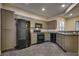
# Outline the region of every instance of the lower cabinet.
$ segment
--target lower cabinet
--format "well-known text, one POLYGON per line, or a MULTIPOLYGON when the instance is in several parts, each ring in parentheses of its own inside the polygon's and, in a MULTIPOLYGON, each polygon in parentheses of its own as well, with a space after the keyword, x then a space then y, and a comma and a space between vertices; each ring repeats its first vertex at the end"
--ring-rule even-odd
POLYGON ((59 34, 57 34, 56 37, 57 40, 55 41, 61 46, 62 46, 62 42, 61 35, 59 34))
POLYGON ((66 50, 70 52, 78 52, 78 36, 65 36, 65 50, 66 50))
POLYGON ((68 52, 78 52, 78 36, 76 35, 69 35, 57 34, 57 39, 56 37, 57 41, 56 39, 57 44, 59 44, 62 48, 68 52))
POLYGON ((62 40, 62 46, 61 44, 62 48, 66 49, 65 48, 65 36, 63 35, 61 35, 61 40, 62 38, 61 42, 62 40))

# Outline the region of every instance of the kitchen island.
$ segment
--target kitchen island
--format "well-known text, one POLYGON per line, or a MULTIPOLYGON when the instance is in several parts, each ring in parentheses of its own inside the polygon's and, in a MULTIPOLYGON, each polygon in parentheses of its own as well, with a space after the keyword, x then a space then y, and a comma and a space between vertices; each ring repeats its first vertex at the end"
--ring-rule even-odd
POLYGON ((76 52, 77 54, 78 50, 78 37, 79 35, 77 31, 64 31, 66 32, 62 31, 64 32, 58 32, 56 36, 56 42, 64 51, 71 52, 76 52))

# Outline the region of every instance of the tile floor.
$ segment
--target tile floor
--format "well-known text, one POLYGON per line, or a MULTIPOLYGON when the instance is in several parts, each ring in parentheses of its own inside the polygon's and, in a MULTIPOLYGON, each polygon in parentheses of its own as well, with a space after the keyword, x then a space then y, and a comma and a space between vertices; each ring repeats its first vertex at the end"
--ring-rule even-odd
POLYGON ((77 53, 72 53, 66 52, 66 54, 63 50, 62 52, 62 49, 57 46, 56 44, 49 42, 45 42, 45 43, 34 45, 31 46, 27 48, 19 50, 9 51, 2 53, 2 56, 77 56, 77 53))

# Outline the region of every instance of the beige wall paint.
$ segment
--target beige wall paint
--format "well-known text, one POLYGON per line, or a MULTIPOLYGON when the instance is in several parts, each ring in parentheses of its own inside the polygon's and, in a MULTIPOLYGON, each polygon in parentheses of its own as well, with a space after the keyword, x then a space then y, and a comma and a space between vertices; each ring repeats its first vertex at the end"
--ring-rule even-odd
POLYGON ((0 55, 1 53, 1 8, 2 6, 0 2, 0 4, 0 55))
POLYGON ((67 18, 59 17, 58 17, 56 18, 57 22, 57 29, 55 30, 59 31, 59 27, 61 27, 59 25, 61 24, 59 24, 62 20, 65 24, 65 31, 74 31, 75 29, 75 25, 76 21, 79 21, 79 17, 69 18, 65 19, 67 18))
POLYGON ((76 21, 79 21, 79 17, 76 17, 72 18, 66 19, 66 26, 65 27, 66 31, 75 31, 75 27, 76 21))

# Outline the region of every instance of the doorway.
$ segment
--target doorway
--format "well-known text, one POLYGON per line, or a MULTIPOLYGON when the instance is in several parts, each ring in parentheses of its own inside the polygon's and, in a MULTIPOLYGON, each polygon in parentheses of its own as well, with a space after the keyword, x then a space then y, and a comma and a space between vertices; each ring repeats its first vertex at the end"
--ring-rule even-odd
POLYGON ((25 48, 30 46, 31 45, 31 41, 30 30, 30 21, 28 21, 21 19, 16 19, 16 48, 19 49, 25 48))

